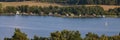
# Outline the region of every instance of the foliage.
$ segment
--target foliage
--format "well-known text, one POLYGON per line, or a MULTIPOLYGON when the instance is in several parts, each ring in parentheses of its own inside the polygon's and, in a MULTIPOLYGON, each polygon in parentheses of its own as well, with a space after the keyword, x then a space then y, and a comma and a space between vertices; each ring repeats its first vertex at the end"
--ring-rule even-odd
POLYGON ((40 10, 38 6, 31 6, 33 7, 29 7, 29 11, 35 13, 40 13, 41 12, 41 8, 40 10))
POLYGON ((4 13, 15 13, 17 9, 14 7, 12 6, 8 6, 2 10, 4 10, 4 13))
POLYGON ((54 6, 44 7, 34 6, 23 5, 15 7, 12 6, 8 6, 2 10, 4 10, 4 13, 9 13, 7 14, 12 13, 16 13, 14 12, 18 11, 22 13, 30 13, 41 14, 41 12, 45 12, 43 13, 46 14, 53 13, 53 14, 57 13, 63 15, 68 14, 81 15, 79 14, 85 15, 86 14, 90 15, 97 14, 97 15, 104 14, 104 12, 105 12, 103 8, 99 6, 87 6, 89 7, 85 6, 80 6, 66 7, 62 7, 54 6))
POLYGON ((2 12, 3 11, 2 8, 2 4, 0 2, 0 16, 2 12))
POLYGON ((44 37, 39 37, 35 35, 34 37, 35 38, 30 40, 50 40, 48 38, 44 37))
POLYGON ((28 40, 27 35, 26 34, 21 32, 20 29, 16 28, 13 36, 11 37, 13 38, 6 38, 3 40, 28 40))
POLYGON ((120 5, 120 0, 0 0, 0 2, 5 2, 3 1, 7 2, 5 1, 9 2, 13 2, 18 1, 16 2, 20 1, 18 2, 25 1, 31 1, 42 2, 46 2, 55 3, 62 4, 75 5, 79 5, 90 4, 94 5, 93 4, 106 5, 120 5))
POLYGON ((12 35, 12 40, 28 40, 27 35, 26 34, 21 32, 19 28, 18 30, 16 27, 13 37, 12 35))
MULTIPOLYGON (((22 5, 20 6, 15 6, 17 7, 10 6, 4 7, 6 8, 1 8, 1 11, 0 12, 4 14, 4 15, 8 14, 9 15, 13 15, 17 12, 15 11, 18 11, 22 14, 26 13, 24 14, 27 15, 25 14, 30 15, 35 15, 33 14, 38 15, 39 15, 43 14, 48 15, 51 13, 51 15, 57 14, 67 16, 65 15, 72 16, 80 16, 78 15, 87 16, 85 15, 90 16, 99 15, 103 16, 101 15, 115 15, 119 16, 120 14, 120 7, 112 9, 110 9, 107 11, 105 11, 102 7, 98 6, 83 6, 85 5, 81 6, 74 6, 64 7, 52 6, 46 7, 34 6, 22 5)), ((2 15, 2 14, 1 13, 1 15, 2 15)))
POLYGON ((23 13, 28 13, 29 11, 29 6, 27 5, 20 5, 22 6, 18 6, 17 9, 19 11, 23 13))
POLYGON ((64 30, 60 32, 58 31, 51 33, 51 40, 81 40, 83 39, 79 36, 82 35, 78 32, 80 31, 72 31, 64 30))
POLYGON ((20 6, 15 6, 17 7, 9 6, 8 6, 2 9, 1 7, 1 13, 6 14, 8 14, 13 15, 17 12, 15 11, 18 11, 22 14, 26 13, 27 14, 31 15, 31 13, 37 15, 39 15, 43 13, 44 14, 45 14, 49 15, 50 13, 55 14, 64 15, 68 14, 70 16, 74 15, 73 16, 75 15, 76 16, 82 15, 85 16, 87 15, 88 16, 101 15, 101 16, 104 15, 115 15, 119 16, 120 14, 120 7, 112 9, 110 9, 107 11, 105 11, 102 7, 98 6, 73 6, 65 7, 51 6, 47 7, 35 6, 22 5, 20 6), (11 14, 11 13, 12 13, 13 14, 11 14))
POLYGON ((118 16, 120 15, 120 7, 118 8, 111 9, 107 12, 109 12, 118 16))
POLYGON ((82 15, 86 16, 85 15, 93 16, 94 14, 97 15, 115 15, 119 16, 120 14, 120 7, 112 9, 110 9, 107 11, 105 11, 102 7, 98 6, 78 6, 64 7, 52 6, 46 7, 34 6, 22 5, 20 6, 15 7, 11 6, 8 6, 2 9, 1 8, 1 13, 5 14, 3 13, 12 14, 10 13, 15 14, 17 10, 18 11, 21 13, 28 13, 26 14, 32 13, 38 15, 42 13, 43 12, 45 14, 49 14, 50 13, 55 14, 56 13, 62 15, 64 15, 69 14, 71 17, 71 14, 76 15, 74 16, 82 15))
MULTIPOLYGON (((35 35, 33 38, 33 39, 30 40, 119 40, 120 38, 120 34, 118 35, 109 36, 103 35, 100 36, 94 33, 90 32, 88 32, 84 38, 82 38, 80 32, 78 31, 73 31, 65 30, 63 30, 61 31, 52 32, 50 36, 51 37, 40 37, 35 35)), ((5 37, 4 40, 28 40, 27 35, 26 34, 21 32, 20 29, 15 29, 14 36, 13 34, 12 38, 9 38, 5 37)))
POLYGON ((98 40, 99 38, 100 37, 96 34, 89 32, 90 33, 86 34, 86 36, 84 40, 98 40))

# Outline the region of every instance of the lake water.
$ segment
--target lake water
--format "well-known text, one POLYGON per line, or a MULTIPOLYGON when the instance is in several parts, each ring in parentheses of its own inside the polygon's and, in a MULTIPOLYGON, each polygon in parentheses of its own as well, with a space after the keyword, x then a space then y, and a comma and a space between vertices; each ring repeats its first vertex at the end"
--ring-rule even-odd
POLYGON ((84 37, 86 33, 91 32, 93 32, 99 35, 105 34, 106 35, 110 35, 108 36, 119 34, 120 30, 120 18, 63 18, 59 17, 43 16, 0 16, 0 39, 3 39, 5 37, 11 37, 13 35, 15 27, 16 28, 20 28, 22 32, 24 32, 29 36, 27 37, 31 38, 35 35, 46 37, 50 36, 50 33, 58 30, 60 30, 58 31, 66 29, 69 30, 79 30, 83 37, 84 37))

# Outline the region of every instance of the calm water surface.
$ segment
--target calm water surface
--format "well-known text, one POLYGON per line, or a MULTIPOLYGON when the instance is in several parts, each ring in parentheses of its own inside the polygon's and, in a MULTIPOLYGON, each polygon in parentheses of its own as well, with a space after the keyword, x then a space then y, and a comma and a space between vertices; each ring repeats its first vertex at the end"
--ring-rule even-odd
POLYGON ((100 35, 104 34, 109 35, 109 36, 118 34, 120 31, 120 18, 64 18, 58 17, 42 16, 0 16, 0 39, 3 39, 5 37, 10 37, 12 36, 14 32, 14 28, 20 28, 22 32, 24 32, 29 36, 27 37, 31 38, 35 35, 37 35, 45 37, 50 36, 50 33, 58 30, 60 30, 58 31, 66 29, 71 30, 79 30, 83 37, 84 37, 87 32, 92 32, 96 33, 100 35))

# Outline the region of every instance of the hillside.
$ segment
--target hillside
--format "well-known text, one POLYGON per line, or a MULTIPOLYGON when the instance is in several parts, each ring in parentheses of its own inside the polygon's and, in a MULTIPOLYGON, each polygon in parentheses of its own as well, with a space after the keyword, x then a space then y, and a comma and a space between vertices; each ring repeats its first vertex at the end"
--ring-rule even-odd
MULTIPOLYGON (((119 7, 120 7, 120 6, 110 5, 97 5, 103 7, 104 10, 115 9, 113 8, 119 7)), ((95 5, 84 5, 87 6, 97 6, 95 5)))
MULTIPOLYGON (((51 5, 52 6, 53 6, 66 7, 65 5, 62 5, 54 3, 50 3, 44 2, 45 3, 41 2, 38 2, 30 1, 27 1, 23 2, 0 2, 1 3, 3 7, 10 6, 18 6, 23 5, 36 6, 47 7, 51 5)), ((113 8, 120 7, 120 6, 110 5, 97 5, 103 7, 105 11, 106 10, 113 9, 113 8)), ((97 6, 95 5, 84 5, 87 6, 97 6)), ((81 6, 80 4, 79 6, 81 6)))
POLYGON ((47 7, 51 5, 52 6, 62 6, 58 4, 46 3, 36 2, 30 1, 26 1, 24 2, 0 2, 1 3, 3 7, 10 6, 16 6, 25 5, 34 6, 38 6, 47 7))

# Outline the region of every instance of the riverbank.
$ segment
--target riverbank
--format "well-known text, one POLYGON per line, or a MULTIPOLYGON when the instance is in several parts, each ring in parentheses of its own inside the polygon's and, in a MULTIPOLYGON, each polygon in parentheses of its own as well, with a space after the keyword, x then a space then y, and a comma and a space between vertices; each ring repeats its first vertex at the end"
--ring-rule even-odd
POLYGON ((57 17, 61 17, 66 18, 64 17, 71 18, 119 18, 120 16, 112 15, 73 15, 75 14, 70 15, 66 14, 67 15, 54 14, 50 15, 52 14, 2 14, 4 15, 0 15, 1 16, 17 16, 15 15, 20 16, 50 16, 57 17))

